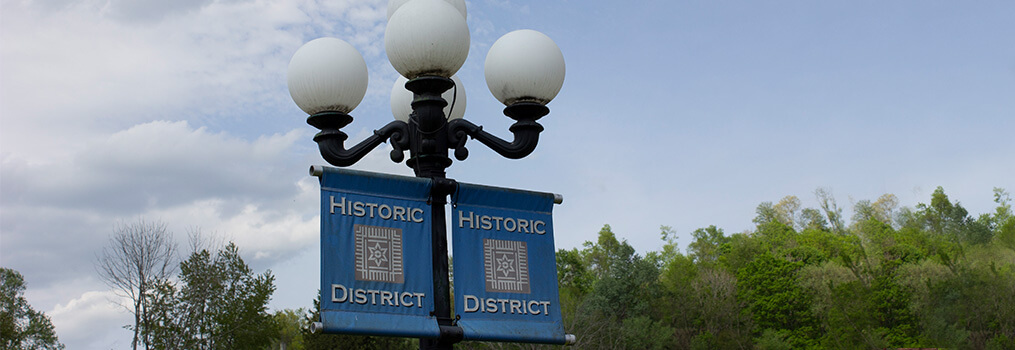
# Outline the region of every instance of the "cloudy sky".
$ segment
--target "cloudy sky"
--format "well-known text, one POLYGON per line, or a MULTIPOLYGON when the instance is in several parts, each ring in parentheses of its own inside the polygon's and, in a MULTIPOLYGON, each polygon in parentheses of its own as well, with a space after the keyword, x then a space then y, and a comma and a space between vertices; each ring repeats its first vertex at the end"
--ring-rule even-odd
MULTIPOLYGON (((482 62, 492 41, 511 30, 529 28, 544 32, 558 43, 567 61, 567 81, 542 122, 546 129, 534 154, 522 160, 506 160, 473 140, 470 158, 449 168, 449 176, 460 181, 560 193, 566 201, 555 209, 556 245, 562 249, 580 246, 606 224, 642 252, 659 248, 659 225, 673 226, 684 248, 693 229, 715 224, 730 234, 750 229, 756 205, 794 194, 815 208, 814 189, 829 188, 843 207, 893 192, 906 207, 927 201, 937 185, 975 214, 992 210, 992 187, 1015 188, 1015 3, 1008 1, 794 1, 772 2, 698 1, 557 1, 471 0, 466 2, 472 41, 469 58, 460 72, 468 98, 467 118, 506 138, 509 122, 483 82, 482 62)), ((289 58, 301 44, 318 37, 334 36, 352 43, 367 58, 371 86, 348 131, 356 142, 391 119, 388 94, 397 75, 386 59, 383 42, 387 1, 163 0, 2 0, 0 12, 0 264, 25 274, 29 302, 52 317, 61 340, 72 349, 129 347, 129 315, 109 303, 115 297, 96 276, 94 262, 117 223, 144 219, 165 221, 184 247, 188 231, 199 230, 237 243, 248 262, 259 271, 271 268, 278 280, 272 308, 309 307, 319 284, 318 185, 306 172, 310 164, 323 164, 302 111, 291 102, 284 80, 289 58)), ((389 162, 385 144, 354 168, 411 176, 406 166, 389 162)))

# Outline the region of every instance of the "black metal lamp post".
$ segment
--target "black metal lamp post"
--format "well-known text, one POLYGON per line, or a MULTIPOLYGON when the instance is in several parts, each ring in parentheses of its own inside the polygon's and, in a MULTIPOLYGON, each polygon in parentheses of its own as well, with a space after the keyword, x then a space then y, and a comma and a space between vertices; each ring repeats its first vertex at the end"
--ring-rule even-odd
POLYGON ((452 77, 468 56, 469 39, 464 0, 392 0, 388 8, 389 18, 385 36, 385 46, 391 64, 405 78, 404 89, 411 91, 411 102, 401 100, 401 80, 393 87, 392 104, 396 120, 390 122, 356 145, 346 149, 345 142, 349 136, 340 130, 354 120, 348 113, 357 106, 365 94, 368 77, 365 61, 356 49, 340 39, 322 38, 307 43, 295 53, 289 66, 288 81, 290 93, 298 106, 310 115, 307 122, 321 131, 312 138, 318 143, 322 157, 332 165, 343 167, 352 165, 381 143, 389 141, 393 149, 389 157, 395 162, 403 162, 405 150, 410 153, 406 164, 414 170, 416 177, 433 178, 432 201, 432 248, 435 316, 441 329, 440 339, 421 339, 421 348, 448 348, 462 338, 461 329, 455 326, 451 312, 445 214, 446 199, 456 188, 454 180, 446 178, 446 170, 453 162, 448 154, 453 148, 455 158, 460 161, 467 159, 466 141, 470 136, 505 157, 513 159, 523 158, 535 149, 542 126, 536 121, 550 112, 545 104, 554 98, 564 82, 564 59, 559 49, 549 37, 533 30, 520 30, 506 34, 493 44, 485 62, 485 73, 489 90, 505 105, 504 114, 516 121, 509 129, 515 138, 509 142, 484 131, 482 127, 462 118, 464 111, 464 92, 452 77), (411 112, 405 116, 405 104, 411 104, 411 112), (444 98, 450 90, 453 105, 444 98))

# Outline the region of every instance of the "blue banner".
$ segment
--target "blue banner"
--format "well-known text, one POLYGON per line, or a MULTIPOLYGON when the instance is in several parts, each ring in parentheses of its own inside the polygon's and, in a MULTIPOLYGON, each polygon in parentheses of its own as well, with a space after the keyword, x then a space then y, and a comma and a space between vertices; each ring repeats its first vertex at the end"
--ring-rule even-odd
POLYGON ((554 198, 551 194, 466 184, 460 183, 453 199, 454 205, 451 225, 453 236, 455 313, 461 317, 457 324, 464 330, 464 339, 472 340, 564 344, 566 340, 561 318, 551 214, 554 198))
POLYGON ((435 338, 440 334, 436 321, 430 314, 434 310, 431 250, 431 209, 427 202, 432 180, 324 167, 320 176, 321 190, 321 315, 324 332, 373 335, 435 338))

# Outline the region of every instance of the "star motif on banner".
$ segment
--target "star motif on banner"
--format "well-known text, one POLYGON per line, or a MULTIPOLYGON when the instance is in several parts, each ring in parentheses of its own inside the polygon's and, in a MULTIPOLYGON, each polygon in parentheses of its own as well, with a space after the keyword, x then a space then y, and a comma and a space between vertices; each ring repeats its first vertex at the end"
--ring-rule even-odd
POLYGON ((368 247, 370 256, 368 259, 374 261, 376 265, 380 265, 384 262, 388 261, 386 254, 388 249, 383 247, 377 242, 374 247, 368 247))
POLYGON ((503 273, 505 277, 509 275, 509 273, 514 272, 514 268, 513 265, 514 259, 510 259, 508 255, 502 255, 502 257, 497 259, 497 271, 503 273))

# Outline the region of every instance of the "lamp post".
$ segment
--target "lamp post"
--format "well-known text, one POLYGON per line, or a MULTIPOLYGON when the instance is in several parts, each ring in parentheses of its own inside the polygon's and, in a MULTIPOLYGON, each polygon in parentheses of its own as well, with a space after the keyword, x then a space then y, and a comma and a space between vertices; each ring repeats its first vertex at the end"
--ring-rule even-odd
POLYGON ((307 123, 321 130, 314 137, 325 160, 332 165, 343 167, 352 165, 381 143, 388 142, 393 147, 389 157, 395 162, 405 162, 417 176, 434 180, 431 195, 434 301, 434 315, 441 329, 441 337, 437 339, 421 339, 421 348, 448 348, 462 338, 461 328, 455 327, 450 302, 445 213, 447 198, 455 189, 455 180, 446 178, 446 170, 453 162, 448 154, 452 149, 456 160, 463 161, 468 157, 466 142, 471 137, 503 156, 512 159, 524 158, 535 149, 542 126, 536 121, 550 112, 545 105, 555 97, 564 82, 564 57, 554 42, 544 34, 531 30, 519 30, 504 35, 491 46, 484 67, 487 84, 492 94, 506 106, 503 113, 515 121, 508 130, 513 134, 513 141, 503 140, 464 118, 464 90, 453 76, 465 62, 469 49, 469 38, 464 0, 392 0, 389 4, 389 20, 385 34, 385 47, 392 66, 405 78, 403 87, 397 81, 392 91, 394 119, 354 146, 346 149, 345 142, 349 136, 340 130, 354 121, 349 114, 360 102, 366 93, 368 74, 364 59, 352 45, 335 38, 322 38, 308 42, 295 53, 289 65, 288 86, 295 103, 309 115, 307 123), (450 107, 446 98, 448 91, 454 103, 450 107))

